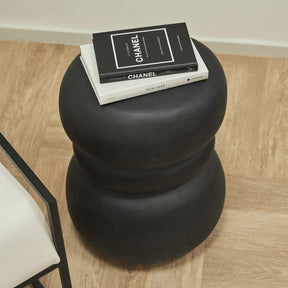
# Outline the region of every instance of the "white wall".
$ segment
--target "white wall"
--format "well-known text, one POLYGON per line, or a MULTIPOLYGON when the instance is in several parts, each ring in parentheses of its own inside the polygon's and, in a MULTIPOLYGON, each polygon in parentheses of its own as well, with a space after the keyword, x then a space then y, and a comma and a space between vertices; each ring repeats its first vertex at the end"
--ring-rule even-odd
MULTIPOLYGON (((282 0, 186 0, 148 0, 144 1, 130 0, 56 0, 0 0, 0 30, 0 38, 9 38, 9 33, 14 37, 12 28, 19 32, 19 28, 24 30, 21 37, 37 37, 36 33, 24 34, 28 31, 40 30, 57 32, 76 33, 71 35, 75 43, 85 41, 89 38, 81 38, 81 35, 88 35, 94 32, 99 31, 177 22, 186 22, 192 36, 208 42, 245 44, 286 48, 288 47, 288 0, 282 0)), ((61 36, 55 38, 57 42, 61 42, 61 36)), ((51 38, 51 34, 47 39, 47 42, 51 38)), ((66 42, 64 35, 62 42, 66 42)))

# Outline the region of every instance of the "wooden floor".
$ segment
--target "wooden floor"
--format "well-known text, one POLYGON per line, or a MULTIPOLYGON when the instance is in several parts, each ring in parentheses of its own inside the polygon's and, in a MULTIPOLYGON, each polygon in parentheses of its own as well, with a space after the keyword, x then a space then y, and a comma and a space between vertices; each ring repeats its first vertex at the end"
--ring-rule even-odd
MULTIPOLYGON (((112 262, 102 256, 93 254, 83 243, 74 228, 68 214, 65 199, 65 179, 67 167, 72 154, 72 146, 61 125, 58 110, 58 94, 62 78, 71 61, 80 52, 79 47, 25 42, 0 41, 0 130, 32 168, 44 183, 58 199, 73 286, 77 288, 133 288, 190 288, 243 288, 288 287, 288 59, 277 59, 218 55, 227 76, 228 88, 228 104, 225 119, 216 137, 216 148, 225 170, 227 185, 227 193, 225 207, 221 218, 215 229, 206 241, 189 254, 168 264, 155 266, 136 266, 112 262)), ((60 287, 59 274, 55 272, 42 279, 46 287, 60 287)))

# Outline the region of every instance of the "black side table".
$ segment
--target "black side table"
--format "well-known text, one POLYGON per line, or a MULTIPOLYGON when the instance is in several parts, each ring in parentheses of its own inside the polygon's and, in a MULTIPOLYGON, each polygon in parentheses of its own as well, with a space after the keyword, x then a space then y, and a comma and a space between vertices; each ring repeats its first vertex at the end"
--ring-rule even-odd
POLYGON ((225 75, 219 62, 213 53, 200 42, 194 41, 209 70, 209 79, 207 80, 129 99, 104 106, 100 106, 82 66, 79 56, 74 59, 67 71, 61 84, 59 104, 61 118, 64 129, 73 143, 74 155, 71 160, 67 174, 66 191, 69 212, 73 222, 81 235, 90 242, 99 251, 109 256, 123 261, 137 263, 157 263, 173 259, 188 252, 202 242, 211 232, 217 223, 223 208, 225 196, 225 180, 222 167, 214 148, 215 135, 221 124, 225 115, 227 91, 225 75))

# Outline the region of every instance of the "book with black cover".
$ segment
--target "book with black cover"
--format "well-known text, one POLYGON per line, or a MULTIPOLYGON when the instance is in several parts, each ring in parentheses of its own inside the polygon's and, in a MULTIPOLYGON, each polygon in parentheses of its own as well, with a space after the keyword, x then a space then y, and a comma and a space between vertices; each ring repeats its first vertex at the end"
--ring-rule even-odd
POLYGON ((131 81, 130 80, 118 82, 100 83, 95 54, 93 44, 80 45, 81 53, 80 58, 89 80, 99 102, 102 105, 126 99, 142 95, 147 95, 151 93, 171 88, 182 85, 186 85, 195 82, 204 80, 208 78, 209 72, 206 65, 198 51, 192 40, 191 41, 198 64, 198 70, 196 71, 173 74, 165 75, 157 77, 142 79, 138 79, 131 81))
POLYGON ((191 39, 185 23, 178 23, 174 24, 170 24, 114 31, 97 33, 93 33, 93 44, 97 61, 100 80, 101 83, 117 81, 138 79, 184 72, 196 71, 198 67, 197 61, 191 43, 191 39))

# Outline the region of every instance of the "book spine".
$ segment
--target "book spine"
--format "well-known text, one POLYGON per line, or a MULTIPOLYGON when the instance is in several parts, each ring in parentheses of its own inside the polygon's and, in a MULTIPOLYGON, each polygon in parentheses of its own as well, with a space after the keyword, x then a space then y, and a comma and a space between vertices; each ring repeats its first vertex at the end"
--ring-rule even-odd
MULTIPOLYGON (((124 91, 119 90, 101 97, 97 97, 99 101, 100 105, 108 104, 114 102, 139 96, 171 88, 188 84, 208 79, 208 71, 201 73, 194 76, 188 75, 184 75, 175 79, 171 79, 163 81, 160 80, 152 84, 151 83, 146 85, 141 86, 131 90, 122 90, 124 91)), ((94 88, 96 94, 97 96, 96 90, 94 88)))
POLYGON ((134 73, 121 75, 113 76, 101 76, 100 74, 100 83, 109 83, 113 82, 122 81, 132 80, 149 78, 173 74, 183 73, 188 72, 197 71, 198 67, 197 66, 193 66, 189 67, 185 66, 180 68, 174 69, 162 70, 154 71, 150 71, 139 73, 134 73))

